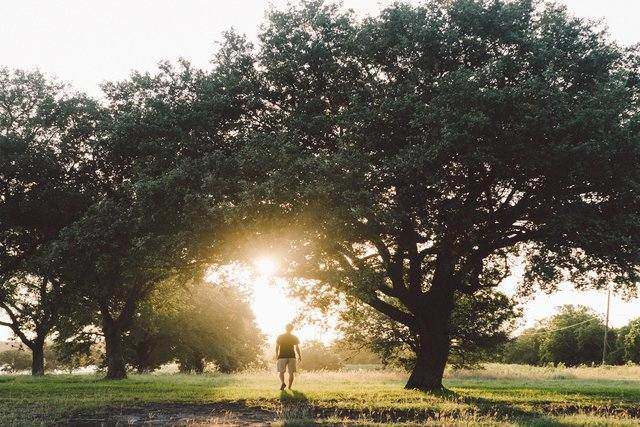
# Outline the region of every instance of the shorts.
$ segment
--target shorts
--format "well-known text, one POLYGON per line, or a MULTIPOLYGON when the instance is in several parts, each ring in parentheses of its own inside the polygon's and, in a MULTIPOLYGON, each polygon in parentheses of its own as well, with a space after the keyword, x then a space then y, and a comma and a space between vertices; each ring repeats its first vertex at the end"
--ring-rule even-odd
POLYGON ((279 358, 277 361, 277 371, 280 373, 284 373, 287 368, 289 373, 293 373, 296 372, 296 358, 279 358))

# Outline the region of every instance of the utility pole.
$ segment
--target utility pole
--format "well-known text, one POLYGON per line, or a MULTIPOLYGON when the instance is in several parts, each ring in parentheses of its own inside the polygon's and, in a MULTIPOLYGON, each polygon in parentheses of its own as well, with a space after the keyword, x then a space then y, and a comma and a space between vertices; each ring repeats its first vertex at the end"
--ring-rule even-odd
POLYGON ((608 288, 607 299, 606 313, 605 322, 605 326, 603 342, 603 346, 602 365, 605 365, 606 361, 607 342, 608 330, 609 321, 610 303, 611 291, 610 287, 608 288))

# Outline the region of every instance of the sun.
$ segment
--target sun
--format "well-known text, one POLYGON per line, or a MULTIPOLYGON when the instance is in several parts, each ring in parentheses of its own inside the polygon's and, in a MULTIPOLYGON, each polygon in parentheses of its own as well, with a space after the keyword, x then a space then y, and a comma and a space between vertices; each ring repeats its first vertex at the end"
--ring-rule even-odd
MULTIPOLYGON (((207 272, 204 279, 213 284, 234 283, 249 291, 249 299, 256 323, 270 343, 280 334, 284 332, 285 325, 295 320, 302 313, 310 310, 300 301, 287 292, 287 278, 283 276, 283 262, 276 257, 265 254, 260 254, 247 263, 237 263, 217 267, 207 272)), ((303 342, 317 340, 327 343, 336 338, 335 331, 323 329, 313 324, 300 324, 296 326, 295 333, 303 342)))
POLYGON ((276 260, 270 257, 266 256, 261 256, 263 257, 256 258, 253 263, 256 271, 259 275, 265 278, 271 277, 275 275, 278 271, 279 266, 276 260))

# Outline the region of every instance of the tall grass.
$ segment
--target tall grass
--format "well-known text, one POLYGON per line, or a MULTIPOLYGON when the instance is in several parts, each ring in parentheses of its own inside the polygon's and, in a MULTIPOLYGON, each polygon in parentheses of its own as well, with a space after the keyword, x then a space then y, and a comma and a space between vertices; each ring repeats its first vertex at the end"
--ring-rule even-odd
POLYGON ((447 370, 446 377, 452 379, 503 379, 544 380, 576 379, 591 380, 623 380, 640 381, 640 365, 606 366, 597 366, 593 367, 589 366, 568 367, 562 366, 544 366, 540 367, 536 366, 508 364, 486 363, 479 369, 473 369, 447 370))

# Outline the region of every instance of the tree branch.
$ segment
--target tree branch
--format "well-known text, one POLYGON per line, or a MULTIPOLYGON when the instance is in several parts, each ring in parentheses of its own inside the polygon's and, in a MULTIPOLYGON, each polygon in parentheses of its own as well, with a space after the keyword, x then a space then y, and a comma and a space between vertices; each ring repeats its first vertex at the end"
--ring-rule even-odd
POLYGON ((388 316, 388 317, 405 325, 405 326, 412 327, 415 322, 413 316, 397 308, 390 304, 383 301, 375 296, 371 296, 371 298, 366 300, 362 299, 365 303, 369 305, 373 308, 388 316))
POLYGON ((15 314, 6 303, 2 302, 0 304, 0 308, 4 309, 7 313, 12 323, 8 325, 12 330, 20 339, 27 347, 32 348, 33 342, 27 338, 25 334, 21 331, 20 326, 20 322, 15 314))
MULTIPOLYGON (((336 245, 336 251, 338 254, 338 261, 343 268, 351 271, 351 273, 355 275, 362 271, 366 267, 362 261, 356 255, 351 253, 347 250, 336 245), (352 263, 358 265, 357 269, 353 267, 352 263), (343 250, 347 253, 342 252, 343 250)), ((376 283, 376 289, 381 291, 386 295, 398 298, 399 296, 396 290, 387 286, 382 282, 376 283)))

